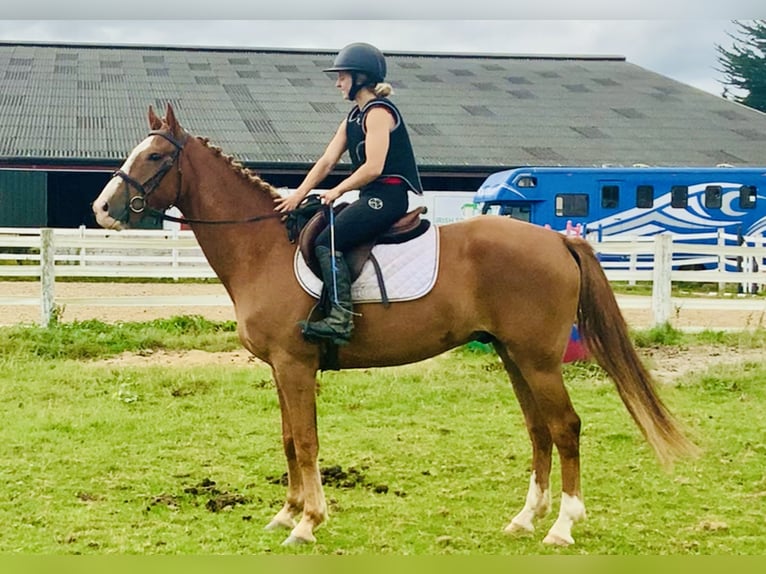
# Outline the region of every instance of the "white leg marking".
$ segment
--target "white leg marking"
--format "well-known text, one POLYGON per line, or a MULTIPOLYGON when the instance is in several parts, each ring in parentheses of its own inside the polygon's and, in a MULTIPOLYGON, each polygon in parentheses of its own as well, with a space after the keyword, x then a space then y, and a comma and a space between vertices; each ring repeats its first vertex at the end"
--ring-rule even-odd
POLYGON ((585 519, 586 515, 584 503, 577 497, 562 493, 562 498, 559 516, 543 541, 546 544, 552 544, 564 546, 570 545, 574 543, 571 533, 572 527, 574 523, 580 520, 585 519))
POLYGON ((265 528, 266 530, 287 529, 293 529, 296 525, 296 523, 289 508, 289 505, 286 504, 275 516, 265 528))
POLYGON ((533 532, 534 528, 533 520, 534 518, 543 516, 549 512, 551 507, 551 496, 549 490, 542 491, 536 481, 536 472, 533 471, 530 478, 529 487, 524 506, 523 508, 504 529, 505 533, 510 533, 522 531, 533 532))
POLYGON ((313 533, 314 525, 304 516, 298 524, 292 530, 288 538, 283 541, 282 545, 285 546, 314 543, 317 541, 313 533))

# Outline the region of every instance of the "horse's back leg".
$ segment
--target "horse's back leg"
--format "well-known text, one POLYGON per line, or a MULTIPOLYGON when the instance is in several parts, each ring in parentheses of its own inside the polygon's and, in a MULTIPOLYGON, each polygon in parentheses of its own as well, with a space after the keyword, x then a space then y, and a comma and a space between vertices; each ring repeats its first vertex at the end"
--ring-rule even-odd
POLYGON ((539 410, 527 383, 516 365, 510 358, 506 350, 500 345, 496 345, 496 349, 511 380, 513 389, 521 408, 532 445, 532 472, 530 477, 529 486, 523 509, 517 514, 505 528, 504 532, 511 533, 523 531, 530 532, 534 531, 534 519, 546 515, 551 509, 550 479, 552 448, 552 438, 546 422, 539 410))
MULTIPOLYGON (((569 545, 574 542, 571 532, 575 522, 585 518, 585 508, 581 494, 579 448, 580 420, 573 407, 563 381, 560 361, 537 358, 532 360, 531 355, 525 355, 525 361, 514 361, 520 376, 512 379, 517 395, 521 394, 529 404, 533 402, 536 407, 533 411, 533 420, 539 425, 543 422, 548 429, 549 435, 559 454, 562 482, 562 496, 559 516, 542 542, 549 544, 569 545)), ((544 433, 537 429, 535 436, 544 437, 544 433)), ((537 486, 542 486, 537 478, 537 486)))

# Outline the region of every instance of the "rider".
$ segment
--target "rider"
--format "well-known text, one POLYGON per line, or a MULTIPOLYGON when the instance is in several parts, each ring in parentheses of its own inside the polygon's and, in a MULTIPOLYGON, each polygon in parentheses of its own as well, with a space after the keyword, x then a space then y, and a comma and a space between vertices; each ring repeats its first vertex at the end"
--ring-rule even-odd
POLYGON ((385 231, 408 211, 408 189, 418 194, 423 192, 415 157, 405 125, 399 110, 387 97, 393 92, 390 84, 384 82, 386 74, 386 61, 379 49, 367 43, 352 43, 338 52, 332 67, 323 71, 338 73, 336 84, 345 98, 355 104, 336 132, 324 152, 295 191, 277 201, 276 211, 287 212, 294 210, 307 194, 327 177, 345 152, 349 153, 353 169, 352 173, 331 189, 321 192, 320 197, 323 204, 331 204, 346 192, 359 189, 359 198, 336 215, 334 223, 334 255, 331 248, 331 230, 327 227, 316 239, 315 252, 321 268, 323 282, 327 286, 334 285, 331 313, 320 321, 300 323, 306 339, 328 338, 337 344, 345 344, 349 341, 353 327, 350 273, 343 255, 356 245, 369 241, 385 231))

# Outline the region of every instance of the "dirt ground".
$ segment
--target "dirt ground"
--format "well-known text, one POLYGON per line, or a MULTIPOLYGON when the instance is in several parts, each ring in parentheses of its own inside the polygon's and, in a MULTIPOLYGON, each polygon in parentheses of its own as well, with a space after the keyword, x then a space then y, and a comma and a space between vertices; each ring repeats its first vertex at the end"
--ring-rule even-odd
MULTIPOLYGON (((224 287, 218 283, 181 283, 91 283, 57 282, 55 286, 55 296, 61 312, 60 321, 96 319, 107 322, 124 321, 145 321, 177 315, 194 314, 218 321, 235 319, 233 307, 224 287)), ((671 324, 676 328, 749 329, 766 325, 766 301, 758 309, 748 310, 709 308, 702 309, 681 307, 674 310, 671 324)), ((0 281, 0 325, 36 322, 40 320, 40 286, 39 282, 14 281, 0 281)), ((618 295, 625 319, 632 328, 650 328, 653 319, 648 297, 629 295, 618 295)))
MULTIPOLYGON (((232 304, 224 287, 217 283, 202 284, 196 283, 90 283, 58 282, 54 286, 56 301, 61 310, 60 320, 69 322, 96 319, 106 322, 127 321, 147 321, 179 315, 200 315, 214 321, 234 320, 235 316, 232 304), (142 299, 138 304, 131 304, 131 298, 142 299)), ((40 322, 40 286, 39 282, 14 281, 0 282, 0 325, 40 322), (25 297, 36 300, 31 304, 3 304, 12 301, 17 303, 25 297)))
MULTIPOLYGON (((748 361, 763 361, 766 354, 766 349, 743 349, 718 346, 695 346, 687 348, 673 348, 639 349, 639 353, 649 368, 655 380, 661 383, 671 384, 686 375, 704 371, 714 365, 726 365, 734 367, 748 361)), ((104 364, 119 366, 146 364, 171 366, 175 364, 192 365, 224 365, 241 366, 260 363, 257 359, 244 349, 232 352, 219 352, 213 353, 196 350, 177 352, 160 351, 147 354, 126 353, 103 361, 104 364)))
MULTIPOLYGON (((61 321, 96 319, 107 322, 124 321, 145 321, 177 315, 197 314, 216 321, 235 320, 233 307, 224 288, 220 284, 96 283, 80 283, 58 282, 55 287, 56 299, 61 309, 61 321), (135 297, 143 300, 140 305, 127 304, 135 297)), ((686 373, 719 363, 734 365, 746 360, 763 360, 766 350, 758 349, 753 350, 712 347, 696 347, 687 349, 653 349, 641 351, 658 380, 669 382, 686 373)), ((704 309, 682 308, 676 310, 671 323, 678 328, 749 329, 762 325, 764 312, 758 310, 704 309)), ((0 282, 0 325, 23 323, 37 323, 40 319, 40 285, 36 282, 14 282, 0 282), (7 304, 27 300, 27 304, 7 304)), ((128 354, 110 359, 108 363, 143 362, 150 361, 154 364, 247 364, 256 361, 248 352, 242 350, 230 353, 209 353, 197 351, 170 354, 161 352, 141 356, 128 354)), ((643 328, 651 326, 652 314, 649 308, 636 308, 636 298, 619 298, 624 301, 623 314, 630 327, 643 328)))

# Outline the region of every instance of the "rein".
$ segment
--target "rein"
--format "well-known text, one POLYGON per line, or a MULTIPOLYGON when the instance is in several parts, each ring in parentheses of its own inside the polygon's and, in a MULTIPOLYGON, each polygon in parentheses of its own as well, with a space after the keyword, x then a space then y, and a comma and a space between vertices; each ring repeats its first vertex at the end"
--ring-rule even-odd
MULTIPOLYGON (((168 215, 164 212, 147 205, 146 198, 155 191, 162 179, 177 161, 184 147, 187 137, 180 141, 165 131, 155 130, 149 132, 149 136, 154 135, 162 137, 175 146, 175 151, 160 167, 156 173, 143 183, 131 177, 121 169, 114 172, 112 178, 119 177, 140 193, 130 199, 128 205, 131 212, 138 214, 148 211, 151 215, 163 220, 184 224, 206 224, 210 225, 225 224, 244 224, 282 217, 286 215, 278 212, 243 219, 229 220, 213 220, 193 219, 168 215)), ((175 197, 169 207, 177 204, 181 191, 180 182, 175 197)), ((178 171, 180 178, 181 172, 179 164, 178 171)))
POLYGON ((153 208, 149 207, 151 213, 164 220, 180 223, 195 224, 207 224, 211 225, 220 224, 238 224, 251 223, 285 216, 285 214, 278 212, 242 219, 230 220, 209 220, 193 219, 182 217, 175 217, 153 208))

